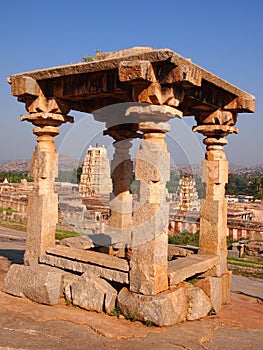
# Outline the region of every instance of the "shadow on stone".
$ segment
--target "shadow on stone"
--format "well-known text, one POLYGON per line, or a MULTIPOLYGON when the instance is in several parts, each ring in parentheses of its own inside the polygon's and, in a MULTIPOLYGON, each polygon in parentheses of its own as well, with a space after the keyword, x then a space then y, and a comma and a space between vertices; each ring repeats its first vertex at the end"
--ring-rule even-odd
POLYGON ((2 256, 6 258, 11 262, 17 264, 23 264, 24 262, 24 250, 6 249, 7 250, 0 249, 0 256, 2 256))

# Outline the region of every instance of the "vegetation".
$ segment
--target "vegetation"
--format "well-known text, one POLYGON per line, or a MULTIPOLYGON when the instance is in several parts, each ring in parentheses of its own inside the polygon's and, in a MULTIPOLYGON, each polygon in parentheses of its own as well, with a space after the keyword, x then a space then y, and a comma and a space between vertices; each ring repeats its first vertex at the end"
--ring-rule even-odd
POLYGON ((102 58, 101 55, 100 51, 97 47, 95 50, 95 55, 91 55, 83 56, 82 59, 84 62, 91 62, 95 60, 100 60, 102 58))
POLYGON ((109 315, 112 316, 117 316, 118 317, 121 313, 121 311, 117 308, 113 308, 113 309, 110 313, 109 315))
MULTIPOLYGON (((181 172, 180 173, 176 170, 175 169, 171 169, 170 175, 170 179, 167 183, 166 187, 167 187, 169 193, 175 193, 177 190, 180 178, 183 176, 190 176, 189 173, 185 173, 181 172)), ((196 183, 196 189, 198 193, 199 198, 204 198, 204 185, 202 182, 201 177, 199 174, 195 174, 193 175, 192 175, 196 183)))
POLYGON ((59 240, 61 240, 65 238, 74 237, 79 236, 80 234, 76 232, 72 231, 62 230, 56 230, 55 238, 59 240))
POLYGON ((16 230, 26 232, 26 223, 21 222, 17 222, 10 220, 0 220, 0 226, 5 227, 16 230))
POLYGON ((228 263, 232 265, 241 266, 251 268, 258 268, 263 269, 263 261, 256 261, 251 259, 243 258, 228 257, 228 263))
POLYGON ((33 180, 33 179, 29 177, 28 173, 23 172, 19 171, 1 171, 0 174, 0 182, 2 182, 6 179, 7 179, 9 183, 20 183, 21 181, 21 179, 25 179, 29 182, 32 182, 33 180))
POLYGON ((199 245, 199 231, 195 233, 184 232, 182 233, 177 233, 172 236, 169 236, 168 238, 168 242, 169 244, 184 245, 194 246, 198 247, 199 245))
MULTIPOLYGON (((22 222, 18 222, 10 220, 0 220, 0 226, 16 230, 26 232, 27 226, 26 228, 26 223, 22 222)), ((60 230, 56 230, 55 238, 59 240, 63 240, 61 239, 72 237, 79 236, 79 233, 73 232, 74 231, 60 230)))
POLYGON ((7 208, 0 207, 0 213, 1 213, 5 211, 8 216, 12 215, 12 213, 16 212, 16 211, 9 207, 7 208))
POLYGON ((250 195, 254 197, 254 199, 257 199, 262 200, 263 198, 263 177, 261 176, 256 176, 252 174, 252 175, 248 173, 242 174, 236 174, 230 173, 228 179, 228 184, 226 184, 226 194, 229 195, 250 195))

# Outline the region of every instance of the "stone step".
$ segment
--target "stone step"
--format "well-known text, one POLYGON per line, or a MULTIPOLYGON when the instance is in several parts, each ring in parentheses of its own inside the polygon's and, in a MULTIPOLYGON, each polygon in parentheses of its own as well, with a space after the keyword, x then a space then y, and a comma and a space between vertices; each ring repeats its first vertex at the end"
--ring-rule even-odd
POLYGON ((197 274, 205 272, 213 267, 218 264, 218 260, 217 256, 211 255, 206 255, 197 254, 173 260, 168 263, 168 274, 169 286, 173 286, 197 274))
POLYGON ((71 260, 80 262, 85 263, 90 263, 90 264, 108 268, 116 270, 128 272, 129 270, 129 264, 127 260, 123 259, 113 256, 93 251, 80 249, 71 247, 63 246, 51 246, 46 249, 46 254, 49 255, 67 258, 71 260))

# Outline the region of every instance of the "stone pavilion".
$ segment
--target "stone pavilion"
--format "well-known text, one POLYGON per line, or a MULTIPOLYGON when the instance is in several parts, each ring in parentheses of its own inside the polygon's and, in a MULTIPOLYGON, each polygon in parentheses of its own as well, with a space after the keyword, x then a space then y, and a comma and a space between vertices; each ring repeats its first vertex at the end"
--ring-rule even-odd
POLYGON ((32 175, 34 179, 34 189, 29 198, 26 250, 23 265, 12 265, 4 283, 3 290, 14 295, 29 298, 40 303, 55 304, 62 293, 75 304, 86 309, 110 313, 115 306, 124 314, 145 322, 149 321, 161 326, 174 324, 186 320, 194 320, 207 315, 212 309, 216 312, 229 301, 230 275, 227 266, 226 232, 227 228, 227 206, 224 196, 224 190, 228 177, 228 163, 223 148, 227 144, 226 135, 239 132, 235 126, 239 113, 254 113, 254 96, 242 90, 168 49, 152 49, 148 47, 136 47, 131 49, 101 54, 91 62, 80 63, 17 74, 9 77, 13 95, 24 104, 27 112, 20 118, 33 124, 33 132, 38 140, 32 159, 32 175), (89 241, 79 247, 67 245, 56 245, 55 240, 58 206, 57 195, 54 190, 54 181, 57 170, 57 154, 54 141, 62 124, 75 121, 68 113, 73 110, 93 114, 95 120, 105 123, 104 134, 112 137, 115 153, 111 164, 112 190, 110 226, 108 241, 112 243, 114 249, 123 252, 116 256, 97 251, 89 241), (200 231, 200 247, 198 253, 168 262, 168 204, 165 200, 166 186, 170 172, 170 162, 164 135, 171 129, 168 122, 172 118, 193 116, 197 122, 192 131, 203 134, 206 151, 202 166, 202 178, 206 185, 206 196, 201 210, 200 231), (129 151, 135 137, 142 140, 136 156, 135 177, 140 183, 138 200, 133 204, 130 188, 133 166, 129 151))

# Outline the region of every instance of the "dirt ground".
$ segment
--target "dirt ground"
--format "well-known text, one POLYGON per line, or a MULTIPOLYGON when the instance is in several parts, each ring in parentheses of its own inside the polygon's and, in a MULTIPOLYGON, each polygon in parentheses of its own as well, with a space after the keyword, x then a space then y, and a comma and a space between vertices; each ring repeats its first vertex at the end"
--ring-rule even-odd
MULTIPOLYGON (((66 350, 107 349, 144 350, 148 349, 155 350, 177 350, 225 349, 254 350, 262 349, 263 339, 263 280, 246 278, 241 276, 233 276, 231 291, 231 303, 223 308, 217 315, 209 316, 197 321, 187 322, 169 327, 148 327, 140 323, 87 311, 65 305, 63 298, 58 306, 47 306, 34 303, 27 299, 17 298, 7 294, 0 292, 0 349, 10 350, 14 349, 29 350, 33 349, 44 350, 66 350)), ((6 273, 11 263, 22 263, 24 244, 24 238, 15 232, 8 232, 3 228, 0 232, 0 289, 6 273)))

